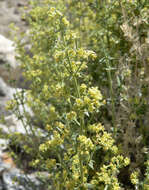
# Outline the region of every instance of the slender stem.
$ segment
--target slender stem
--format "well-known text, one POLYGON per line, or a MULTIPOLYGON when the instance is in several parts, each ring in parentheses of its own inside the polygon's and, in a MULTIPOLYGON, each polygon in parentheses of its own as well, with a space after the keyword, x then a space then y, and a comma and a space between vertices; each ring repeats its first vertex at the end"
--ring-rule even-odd
POLYGON ((80 98, 80 92, 78 87, 78 83, 76 77, 76 76, 73 77, 75 84, 76 91, 77 93, 77 97, 80 98))
POLYGON ((109 61, 109 59, 107 59, 106 62, 107 71, 109 86, 110 90, 110 94, 112 103, 112 121, 114 129, 114 135, 115 137, 117 133, 116 120, 115 115, 116 117, 115 106, 114 95, 113 91, 113 87, 111 73, 109 61))
MULTIPOLYGON (((114 130, 114 137, 116 137, 117 133, 116 118, 115 103, 113 90, 113 86, 111 72, 110 64, 110 60, 107 52, 108 50, 106 52, 106 46, 105 48, 104 43, 103 41, 104 54, 106 59, 106 63, 107 73, 109 86, 110 90, 110 94, 112 106, 112 122, 114 130)), ((107 41, 108 49, 112 48, 110 46, 110 42, 108 32, 106 36, 107 37, 107 41)))
POLYGON ((81 154, 79 152, 79 156, 80 160, 79 158, 80 170, 81 180, 81 184, 84 184, 84 180, 83 182, 84 177, 83 166, 83 162, 81 154))
POLYGON ((108 185, 106 185, 104 189, 104 190, 108 190, 108 185))
MULTIPOLYGON (((112 122, 114 130, 114 138, 117 134, 116 118, 115 104, 114 97, 113 88, 112 79, 111 72, 110 63, 109 56, 107 54, 106 49, 105 51, 106 47, 105 48, 103 44, 105 59, 106 57, 106 64, 108 80, 110 90, 110 94, 112 105, 112 122)), ((108 35, 107 34, 108 48, 110 48, 110 44, 108 35)))
MULTIPOLYGON (((83 164, 83 160, 81 155, 79 151, 79 160, 80 170, 81 180, 81 184, 85 183, 83 181, 84 177, 83 164)), ((78 83, 76 77, 77 76, 72 77, 74 78, 75 86, 77 94, 77 97, 80 98, 80 92, 78 87, 78 83)), ((83 131, 84 127, 84 119, 85 118, 81 117, 81 129, 80 134, 83 134, 84 130, 83 131)))
MULTIPOLYGON (((63 173, 62 173, 63 170, 61 170, 61 180, 59 181, 59 190, 62 190, 62 182, 63 182, 63 173)), ((58 158, 59 158, 60 164, 61 164, 62 168, 65 168, 63 162, 62 161, 61 155, 58 153, 58 158)), ((58 152, 58 151, 57 151, 58 152)))

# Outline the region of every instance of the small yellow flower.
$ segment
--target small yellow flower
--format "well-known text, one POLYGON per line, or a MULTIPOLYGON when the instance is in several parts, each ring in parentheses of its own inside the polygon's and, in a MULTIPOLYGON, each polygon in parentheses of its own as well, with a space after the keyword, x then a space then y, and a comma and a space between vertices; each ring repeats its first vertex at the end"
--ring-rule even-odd
POLYGON ((86 148, 88 151, 88 147, 90 149, 93 149, 94 146, 90 138, 87 138, 87 137, 83 135, 79 135, 78 140, 80 142, 80 146, 86 148))
POLYGON ((46 144, 41 144, 39 147, 39 151, 44 152, 46 152, 48 148, 47 148, 46 144))
POLYGON ((69 26, 69 21, 65 18, 67 17, 63 17, 62 20, 62 22, 65 24, 63 25, 69 26))
POLYGON ((60 122, 57 122, 55 123, 57 127, 58 126, 60 129, 64 129, 64 124, 60 122))
POLYGON ((79 57, 83 57, 85 52, 83 48, 80 48, 80 50, 79 48, 77 52, 79 57))
POLYGON ((124 166, 125 166, 129 165, 130 161, 130 160, 127 156, 124 160, 124 166))
POLYGON ((90 88, 89 88, 88 92, 91 97, 97 100, 102 100, 102 98, 103 98, 101 93, 98 89, 97 87, 92 87, 90 88))
POLYGON ((15 100, 11 100, 7 102, 6 109, 9 110, 13 110, 17 104, 17 101, 15 100))
POLYGON ((50 106, 50 110, 49 108, 50 112, 55 112, 55 107, 54 106, 50 106))
POLYGON ((85 96, 84 97, 84 103, 88 105, 91 101, 89 97, 85 96))
POLYGON ((81 84, 80 89, 85 90, 87 89, 87 86, 85 84, 81 84))
POLYGON ((52 130, 52 126, 48 124, 46 126, 46 130, 48 131, 52 130))
POLYGON ((139 172, 137 171, 135 171, 131 174, 130 179, 132 184, 137 185, 139 182, 139 178, 138 180, 139 174, 139 172))
MULTIPOLYGON (((72 49, 69 49, 68 51, 68 55, 71 57, 75 57, 76 56, 76 52, 72 49)), ((74 63, 75 64, 74 60, 72 63, 73 64, 74 63)))
POLYGON ((70 120, 74 120, 75 119, 77 115, 76 112, 72 111, 66 115, 67 119, 70 120))
POLYGON ((93 132, 94 133, 98 133, 100 131, 104 131, 104 127, 100 124, 102 123, 98 123, 98 124, 89 125, 89 128, 88 126, 89 131, 93 132))
POLYGON ((56 160, 54 159, 50 159, 46 160, 46 167, 49 169, 53 168, 53 166, 54 168, 56 164, 56 160))
POLYGON ((76 100, 76 104, 78 107, 82 107, 83 106, 83 102, 82 99, 78 98, 76 100))

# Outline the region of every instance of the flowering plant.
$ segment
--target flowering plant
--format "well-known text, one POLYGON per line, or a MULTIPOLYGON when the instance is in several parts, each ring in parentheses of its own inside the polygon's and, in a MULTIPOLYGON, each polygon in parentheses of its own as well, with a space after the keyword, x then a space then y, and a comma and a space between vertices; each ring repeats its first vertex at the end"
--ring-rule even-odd
MULTIPOLYGON (((136 15, 139 14, 137 11, 139 5, 141 8, 140 17, 142 20, 143 31, 145 36, 146 20, 146 1, 139 1, 140 3, 129 1, 105 1, 89 0, 85 1, 65 0, 45 0, 31 2, 31 9, 26 18, 29 24, 29 31, 27 37, 30 44, 30 54, 26 53, 24 41, 16 39, 18 58, 24 71, 24 75, 27 80, 31 81, 31 84, 26 92, 26 98, 18 92, 15 96, 15 100, 9 103, 8 108, 11 108, 23 122, 25 128, 29 125, 33 135, 24 140, 24 149, 32 158, 30 165, 39 169, 49 172, 52 183, 52 187, 57 190, 72 189, 76 190, 87 189, 116 190, 121 189, 125 186, 138 185, 139 181, 137 178, 140 175, 136 172, 130 173, 133 169, 133 165, 128 169, 132 149, 128 148, 132 135, 134 131, 129 125, 135 122, 137 123, 136 115, 140 116, 142 112, 147 113, 139 104, 146 106, 146 97, 141 101, 143 91, 138 95, 141 90, 133 91, 129 86, 133 86, 133 78, 141 75, 140 83, 143 87, 144 71, 139 62, 137 66, 134 67, 136 60, 141 60, 142 52, 145 52, 146 46, 139 50, 135 48, 138 38, 135 40, 132 32, 137 30, 134 24, 136 18, 130 10, 134 10, 136 15), (18 111, 20 104, 26 104, 30 107, 34 114, 34 118, 24 109, 24 116, 18 111), (131 185, 123 184, 121 177, 124 167, 130 176, 129 183, 133 183, 131 185), (43 137, 39 132, 37 135, 37 129, 42 129, 46 135, 43 137), (127 23, 129 15, 132 18, 127 23), (137 52, 140 52, 139 56, 137 56, 137 52), (124 157, 125 152, 128 157, 124 157), (133 93, 137 91, 135 95, 133 93)), ((144 56, 144 62, 148 59, 144 56)), ((21 39, 25 37, 23 33, 21 39)))

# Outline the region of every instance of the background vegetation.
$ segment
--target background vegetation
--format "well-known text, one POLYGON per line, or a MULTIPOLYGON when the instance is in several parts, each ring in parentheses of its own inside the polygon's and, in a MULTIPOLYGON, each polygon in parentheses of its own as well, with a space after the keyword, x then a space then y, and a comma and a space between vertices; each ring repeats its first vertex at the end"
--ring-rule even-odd
MULTIPOLYGON (((25 49, 26 42, 23 40, 27 35, 20 32, 20 37, 16 38, 18 59, 24 71, 24 75, 31 83, 28 90, 17 93, 14 98, 8 105, 8 109, 12 109, 17 116, 23 122, 25 129, 28 125, 32 133, 25 137, 20 134, 13 134, 8 138, 12 138, 15 145, 21 146, 28 158, 28 167, 36 168, 41 171, 47 171, 49 174, 49 189, 64 190, 98 189, 103 190, 134 189, 146 190, 149 189, 149 163, 148 158, 149 154, 148 150, 149 142, 149 108, 148 104, 149 94, 149 79, 148 75, 149 69, 148 65, 149 35, 148 29, 149 13, 149 6, 147 0, 76 0, 45 0, 31 2, 31 11, 28 11, 25 17, 29 25, 28 41, 31 46, 29 54, 25 49), (19 110, 20 104, 26 104, 32 109, 34 116, 32 116, 24 110, 22 115, 19 110), (42 129, 45 135, 37 133, 38 129, 42 129)), ((18 28, 16 31, 18 36, 18 28)))

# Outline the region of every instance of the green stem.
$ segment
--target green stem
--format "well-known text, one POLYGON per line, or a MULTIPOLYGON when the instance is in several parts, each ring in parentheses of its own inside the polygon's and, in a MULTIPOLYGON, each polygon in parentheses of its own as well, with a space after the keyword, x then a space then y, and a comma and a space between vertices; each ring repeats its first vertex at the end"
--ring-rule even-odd
POLYGON ((108 185, 106 185, 104 189, 104 190, 108 190, 108 185))
POLYGON ((84 179, 83 165, 83 162, 81 154, 79 152, 79 159, 80 169, 81 181, 81 185, 85 184, 84 183, 83 179, 84 179))
MULTIPOLYGON (((81 184, 85 183, 83 181, 84 177, 83 164, 83 160, 81 155, 79 152, 79 160, 80 170, 81 180, 81 184)), ((80 92, 78 87, 78 83, 76 78, 74 75, 73 79, 74 77, 75 86, 77 94, 77 97, 80 98, 80 92)), ((84 127, 84 119, 85 118, 81 117, 81 129, 80 134, 83 134, 84 130, 83 131, 84 127)))
MULTIPOLYGON (((61 173, 61 180, 59 182, 59 190, 62 190, 63 189, 62 182, 64 181, 63 178, 63 171, 62 173, 63 169, 66 169, 64 166, 62 159, 60 154, 58 153, 59 162, 60 162, 62 168, 61 173)), ((57 152, 58 152, 58 151, 57 150, 57 152)), ((67 171, 68 173, 68 170, 67 171)))
POLYGON ((77 97, 80 98, 80 92, 78 87, 78 83, 76 77, 75 76, 73 77, 75 84, 76 91, 77 93, 77 97))
POLYGON ((116 120, 115 114, 116 116, 115 108, 115 104, 114 97, 113 88, 112 79, 110 67, 109 60, 108 58, 106 61, 107 72, 109 85, 110 91, 110 95, 112 103, 112 122, 114 129, 114 135, 115 137, 117 133, 116 120))

